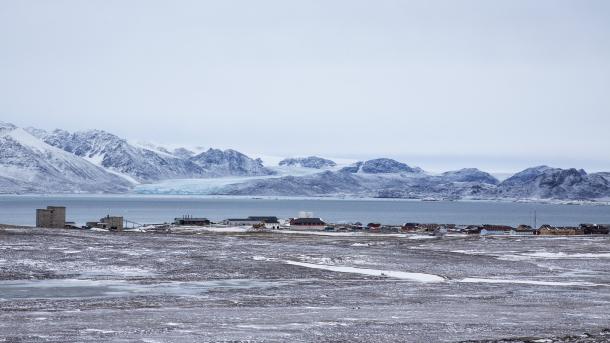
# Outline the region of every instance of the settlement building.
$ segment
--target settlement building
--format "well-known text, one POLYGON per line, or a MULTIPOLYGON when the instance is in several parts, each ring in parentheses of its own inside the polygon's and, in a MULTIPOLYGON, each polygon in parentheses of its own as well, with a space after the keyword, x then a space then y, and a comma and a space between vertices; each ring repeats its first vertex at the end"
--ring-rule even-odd
POLYGON ((382 227, 380 223, 374 223, 370 222, 372 223, 368 223, 366 228, 370 231, 374 232, 378 232, 381 231, 381 227, 382 227))
POLYGON ((579 227, 557 227, 546 224, 540 227, 538 231, 538 235, 560 235, 564 236, 569 235, 580 235, 584 234, 584 230, 579 227))
POLYGON ((36 227, 53 228, 64 228, 66 224, 66 208, 59 206, 47 206, 47 209, 36 209, 36 227))
POLYGON ((513 230, 514 232, 514 228, 510 227, 511 226, 497 225, 491 225, 487 224, 482 226, 480 231, 480 235, 510 235, 513 230))
POLYGON ((325 229, 326 223, 322 219, 313 217, 309 217, 307 218, 294 218, 290 220, 290 228, 293 230, 317 230, 321 231, 325 229))
POLYGON ((112 216, 108 215, 102 218, 97 222, 86 222, 86 226, 90 228, 97 228, 104 229, 112 231, 123 231, 124 225, 123 226, 124 220, 122 216, 112 216))
POLYGON ((416 223, 411 222, 407 223, 404 223, 402 227, 401 226, 401 231, 406 232, 415 232, 420 230, 419 223, 416 223))
POLYGON ((519 225, 516 229, 511 230, 510 234, 512 235, 521 236, 528 236, 537 234, 537 230, 533 229, 531 226, 522 224, 523 225, 519 225))
POLYGON ((274 216, 250 216, 246 218, 233 218, 225 220, 226 224, 230 226, 252 226, 262 224, 269 229, 279 229, 280 225, 278 218, 274 216))
POLYGON ((580 224, 580 228, 583 232, 583 234, 606 234, 606 235, 610 233, 610 225, 608 224, 602 225, 604 224, 580 224))
POLYGON ((181 218, 175 218, 174 223, 175 225, 194 226, 208 226, 212 223, 209 219, 201 217, 202 218, 198 218, 185 215, 181 218))

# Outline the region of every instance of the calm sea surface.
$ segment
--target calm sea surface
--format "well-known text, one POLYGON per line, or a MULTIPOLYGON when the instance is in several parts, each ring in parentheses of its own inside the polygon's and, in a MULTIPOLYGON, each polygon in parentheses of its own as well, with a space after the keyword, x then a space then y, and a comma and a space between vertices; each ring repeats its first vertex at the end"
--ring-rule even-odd
POLYGON ((310 211, 330 222, 380 222, 388 224, 400 224, 406 222, 425 222, 467 224, 505 224, 510 225, 533 224, 533 214, 536 210, 538 225, 545 223, 556 225, 574 225, 585 222, 598 223, 610 223, 610 205, 568 205, 502 202, 447 202, 443 201, 433 202, 393 200, 348 200, 326 199, 263 199, 241 198, 219 198, 184 196, 110 195, 60 195, 56 196, 22 195, 1 195, 0 200, 0 224, 35 225, 35 209, 52 205, 67 206, 67 220, 82 224, 88 221, 96 220, 107 214, 123 216, 127 219, 139 223, 159 223, 173 221, 173 218, 187 214, 198 217, 206 217, 216 221, 232 217, 243 217, 253 215, 273 215, 283 218, 295 217, 299 211, 310 211))

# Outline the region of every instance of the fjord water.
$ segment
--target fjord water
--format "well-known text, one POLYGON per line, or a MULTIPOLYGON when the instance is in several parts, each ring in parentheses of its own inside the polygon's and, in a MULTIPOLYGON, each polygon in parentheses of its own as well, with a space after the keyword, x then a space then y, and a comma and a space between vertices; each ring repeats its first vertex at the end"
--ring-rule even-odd
POLYGON ((400 224, 406 222, 423 222, 469 224, 505 224, 510 225, 533 224, 533 215, 536 210, 538 226, 545 223, 556 225, 576 225, 580 223, 610 223, 610 205, 574 205, 506 202, 458 201, 419 201, 376 199, 267 199, 182 196, 118 195, 1 195, 0 199, 0 224, 35 225, 35 209, 52 205, 67 206, 67 220, 80 224, 97 219, 108 214, 123 216, 127 219, 139 223, 164 223, 186 214, 198 217, 206 217, 214 221, 219 221, 223 219, 256 215, 273 215, 283 218, 295 217, 299 211, 310 211, 330 222, 380 222, 388 224, 400 224))

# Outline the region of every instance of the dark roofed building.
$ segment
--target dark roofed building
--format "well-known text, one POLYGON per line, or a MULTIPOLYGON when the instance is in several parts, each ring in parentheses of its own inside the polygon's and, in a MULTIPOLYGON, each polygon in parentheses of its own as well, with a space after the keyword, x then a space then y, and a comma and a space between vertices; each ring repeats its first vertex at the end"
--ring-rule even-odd
POLYGON ((413 232, 418 230, 419 228, 419 223, 414 223, 410 222, 412 223, 404 223, 402 227, 401 228, 402 231, 407 232, 413 232))
POLYGON ((582 229, 584 234, 609 234, 610 232, 610 224, 580 224, 580 228, 582 229))
POLYGON ((294 218, 290 220, 290 225, 291 229, 300 230, 324 230, 327 224, 320 218, 311 218, 294 218))
POLYGON ((206 218, 199 218, 187 216, 185 216, 181 218, 175 218, 174 224, 178 225, 193 226, 207 226, 211 224, 210 220, 206 218))

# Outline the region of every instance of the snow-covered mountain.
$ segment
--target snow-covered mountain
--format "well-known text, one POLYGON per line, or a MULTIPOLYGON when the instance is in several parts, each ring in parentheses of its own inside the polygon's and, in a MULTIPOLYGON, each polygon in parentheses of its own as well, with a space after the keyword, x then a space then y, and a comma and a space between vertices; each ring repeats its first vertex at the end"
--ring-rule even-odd
POLYGON ((337 166, 337 163, 331 160, 315 156, 308 156, 310 157, 298 158, 287 158, 279 162, 279 166, 299 167, 306 168, 321 169, 326 168, 333 167, 337 166))
POLYGON ((469 168, 447 172, 437 175, 430 175, 417 168, 386 159, 359 162, 336 171, 330 171, 304 176, 289 176, 259 180, 249 180, 245 182, 227 185, 215 191, 216 194, 239 195, 321 196, 344 196, 367 197, 397 198, 474 199, 560 199, 565 200, 610 198, 610 178, 608 173, 600 173, 588 174, 582 170, 539 167, 527 169, 502 182, 487 173, 474 168, 469 168))
POLYGON ((221 150, 211 149, 198 155, 188 149, 178 148, 171 152, 164 148, 141 144, 134 144, 117 136, 101 130, 94 130, 71 133, 63 130, 56 130, 49 133, 40 130, 36 131, 29 129, 45 142, 81 157, 112 172, 120 174, 126 178, 139 183, 170 179, 202 178, 228 176, 254 176, 271 174, 272 172, 263 167, 261 162, 250 158, 234 150, 221 150))
POLYGON ((551 168, 546 166, 537 166, 539 167, 529 168, 516 174, 500 183, 494 193, 499 197, 537 198, 544 199, 550 198, 561 199, 590 199, 610 197, 610 181, 607 177, 607 173, 597 173, 587 174, 584 170, 551 168))
POLYGON ((189 159, 203 168, 209 176, 215 176, 219 177, 230 176, 262 176, 275 174, 274 172, 264 167, 261 159, 253 159, 237 151, 229 149, 225 150, 213 149, 208 150, 189 159))
POLYGON ((361 162, 357 162, 353 165, 342 168, 342 172, 356 173, 375 174, 407 173, 414 173, 418 174, 423 173, 422 169, 417 167, 413 168, 404 163, 399 162, 395 160, 387 158, 380 158, 361 162))
POLYGON ((58 148, 48 145, 28 132, 11 124, 0 123, 0 193, 69 193, 124 192, 129 191, 133 185, 128 181, 101 168, 79 157, 58 148))
POLYGON ((490 174, 479 170, 475 168, 465 168, 459 170, 453 171, 449 171, 442 174, 441 177, 449 181, 458 182, 479 182, 485 184, 497 185, 500 181, 494 177, 490 174))
POLYGON ((260 180, 252 180, 242 183, 229 185, 217 191, 218 194, 239 195, 270 195, 293 196, 344 196, 400 198, 422 198, 431 197, 454 198, 468 196, 476 196, 493 189, 497 180, 490 178, 489 174, 472 169, 465 171, 449 173, 445 175, 433 176, 425 173, 419 168, 414 168, 402 163, 389 159, 384 158, 360 162, 336 171, 327 171, 320 173, 298 177, 290 176, 260 180))
POLYGON ((356 197, 462 199, 554 199, 571 200, 610 199, 610 173, 587 173, 581 169, 563 169, 540 166, 526 169, 507 178, 501 182, 490 174, 475 168, 468 168, 437 174, 428 173, 419 168, 388 158, 380 158, 357 162, 345 161, 340 165, 331 160, 315 156, 285 159, 267 168, 261 159, 253 159, 235 150, 167 148, 145 143, 133 143, 105 131, 93 130, 72 133, 62 130, 48 132, 34 128, 22 129, 10 124, 0 122, 0 193, 124 192, 134 191, 141 193, 294 196, 352 196, 356 197))

